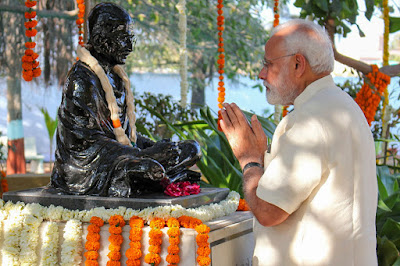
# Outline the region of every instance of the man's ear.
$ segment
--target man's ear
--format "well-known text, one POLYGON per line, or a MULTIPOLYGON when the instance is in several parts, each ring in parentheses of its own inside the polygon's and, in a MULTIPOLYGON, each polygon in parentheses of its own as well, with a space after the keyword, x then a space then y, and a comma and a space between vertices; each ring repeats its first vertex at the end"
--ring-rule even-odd
POLYGON ((295 73, 296 77, 299 77, 303 75, 306 69, 306 65, 308 62, 304 56, 305 55, 299 54, 295 54, 295 73))

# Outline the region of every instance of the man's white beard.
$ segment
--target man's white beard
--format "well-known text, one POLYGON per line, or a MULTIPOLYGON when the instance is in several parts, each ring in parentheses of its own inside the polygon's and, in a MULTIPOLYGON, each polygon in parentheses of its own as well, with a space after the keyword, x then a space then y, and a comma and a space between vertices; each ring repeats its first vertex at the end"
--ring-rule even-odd
POLYGON ((275 85, 271 84, 264 80, 263 83, 266 88, 266 95, 268 103, 272 105, 278 105, 276 104, 284 105, 288 105, 294 102, 295 98, 298 96, 296 90, 296 85, 288 78, 288 72, 285 68, 279 76, 278 80, 275 83, 275 85))

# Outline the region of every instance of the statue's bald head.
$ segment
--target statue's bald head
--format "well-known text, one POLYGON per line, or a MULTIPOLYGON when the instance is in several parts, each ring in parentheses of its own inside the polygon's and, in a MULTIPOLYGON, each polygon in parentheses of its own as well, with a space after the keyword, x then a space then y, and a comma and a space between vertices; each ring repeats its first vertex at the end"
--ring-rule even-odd
POLYGON ((132 30, 133 26, 133 22, 129 14, 119 6, 112 3, 100 3, 93 8, 90 13, 88 19, 89 38, 88 43, 91 50, 105 58, 108 61, 113 64, 123 64, 126 57, 132 50, 133 40, 134 35, 132 30))

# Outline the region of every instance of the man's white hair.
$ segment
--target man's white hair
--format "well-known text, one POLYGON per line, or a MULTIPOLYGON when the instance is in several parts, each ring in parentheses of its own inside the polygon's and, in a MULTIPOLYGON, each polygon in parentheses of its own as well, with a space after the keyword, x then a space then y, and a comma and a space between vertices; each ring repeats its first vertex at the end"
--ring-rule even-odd
POLYGON ((332 72, 334 67, 334 55, 331 41, 328 35, 322 27, 310 21, 299 19, 295 19, 279 25, 272 30, 271 37, 281 30, 290 27, 294 27, 295 30, 290 34, 287 34, 284 38, 284 43, 288 54, 301 53, 308 61, 312 70, 316 75, 325 72, 332 72))

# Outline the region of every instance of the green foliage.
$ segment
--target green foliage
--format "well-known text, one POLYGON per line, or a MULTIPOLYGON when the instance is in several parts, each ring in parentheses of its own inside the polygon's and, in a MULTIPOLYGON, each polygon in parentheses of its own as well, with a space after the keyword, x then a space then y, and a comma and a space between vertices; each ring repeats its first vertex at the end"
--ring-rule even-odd
POLYGON ((392 33, 396 32, 400 30, 400 17, 389 17, 390 24, 389 25, 389 32, 392 33))
MULTIPOLYGON (((1 141, 0 144, 0 166, 2 165, 3 161, 7 160, 6 159, 5 154, 4 148, 5 150, 5 146, 1 141)), ((0 137, 2 136, 2 132, 0 130, 0 137)))
MULTIPOLYGON (((333 19, 335 27, 335 32, 340 34, 345 37, 351 30, 349 25, 355 25, 358 27, 360 36, 365 36, 359 26, 356 22, 356 19, 359 14, 359 8, 356 0, 334 0, 330 1, 326 0, 295 0, 297 1, 293 4, 297 7, 301 8, 300 17, 303 18, 310 16, 315 20, 321 25, 327 24, 328 20, 333 19)), ((375 5, 374 0, 365 0, 366 9, 365 16, 370 21, 375 5)))
POLYGON ((378 207, 376 217, 377 243, 378 264, 381 266, 392 265, 400 265, 400 258, 399 254, 400 246, 400 195, 398 180, 400 176, 391 174, 388 166, 377 166, 377 176, 379 192, 378 207))
MULTIPOLYGON (((131 1, 115 0, 112 1, 122 6, 129 11, 135 21, 137 40, 135 51, 129 56, 127 62, 128 72, 140 69, 179 69, 179 14, 176 6, 180 0, 166 1, 162 0, 131 1)), ((261 66, 261 60, 263 56, 267 33, 263 26, 259 9, 266 4, 266 0, 224 0, 225 29, 223 37, 225 46, 225 73, 230 80, 238 77, 238 73, 244 73, 252 78, 256 78, 261 66)), ((189 88, 195 91, 203 92, 206 85, 210 83, 217 70, 218 49, 217 20, 217 1, 186 1, 188 69, 189 74, 189 88)))
POLYGON ((153 139, 171 138, 174 132, 168 129, 163 121, 166 120, 171 123, 182 122, 186 122, 197 119, 198 115, 197 112, 193 111, 187 107, 182 107, 178 102, 174 101, 171 95, 164 95, 160 94, 156 95, 147 92, 141 95, 140 95, 135 98, 136 114, 137 120, 136 125, 140 133, 150 136, 153 139), (158 118, 159 115, 163 117, 163 120, 158 118), (155 116, 155 112, 159 114, 155 116))
POLYGON ((51 158, 53 143, 53 139, 57 126, 58 122, 58 118, 52 119, 47 111, 48 110, 42 107, 40 110, 42 112, 44 119, 45 123, 48 133, 50 144, 50 160, 51 162, 51 158))
MULTIPOLYGON (((176 120, 172 123, 165 117, 150 106, 142 105, 144 109, 159 120, 159 125, 164 124, 167 129, 171 132, 170 134, 182 140, 187 139, 196 139, 200 144, 203 156, 201 160, 196 164, 200 170, 206 181, 202 183, 203 186, 224 187, 239 192, 243 198, 242 183, 242 175, 240 166, 232 151, 228 142, 224 134, 218 130, 217 119, 211 112, 209 108, 205 107, 200 110, 200 120, 188 121, 184 122, 176 120)), ((267 136, 271 139, 276 125, 268 119, 262 117, 258 117, 267 136)), ((139 131, 154 139, 154 136, 145 130, 139 131)), ((250 113, 244 112, 248 120, 253 115, 250 113)), ((139 129, 139 122, 137 126, 139 129)))

